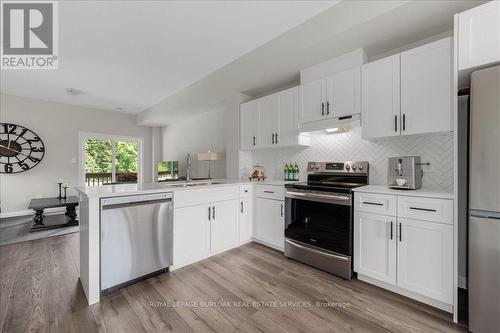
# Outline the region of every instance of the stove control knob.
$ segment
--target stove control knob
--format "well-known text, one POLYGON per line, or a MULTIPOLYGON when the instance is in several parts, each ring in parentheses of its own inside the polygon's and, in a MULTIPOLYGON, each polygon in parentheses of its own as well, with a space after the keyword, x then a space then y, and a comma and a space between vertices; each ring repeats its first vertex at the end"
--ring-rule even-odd
POLYGON ((319 165, 317 163, 315 166, 316 171, 317 170, 319 169, 319 165))
POLYGON ((358 164, 358 169, 361 170, 363 170, 363 166, 361 163, 359 166, 358 164))
POLYGON ((347 164, 346 163, 345 168, 348 172, 350 170, 350 166, 351 165, 347 164))
POLYGON ((358 168, 357 167, 354 163, 352 166, 352 170, 354 171, 358 168))

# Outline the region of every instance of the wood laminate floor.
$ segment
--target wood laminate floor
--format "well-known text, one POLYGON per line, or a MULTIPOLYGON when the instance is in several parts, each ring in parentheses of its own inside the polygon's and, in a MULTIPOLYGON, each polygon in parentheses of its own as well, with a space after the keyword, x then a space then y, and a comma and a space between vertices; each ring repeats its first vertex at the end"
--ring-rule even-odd
POLYGON ((248 244, 184 268, 149 279, 104 297, 99 304, 88 306, 78 279, 78 233, 0 247, 0 327, 3 332, 158 332, 166 331, 185 332, 189 331, 208 332, 317 332, 321 331, 342 332, 350 331, 371 332, 464 332, 464 329, 450 322, 450 317, 445 313, 357 280, 347 281, 283 257, 279 252, 255 243, 248 244))

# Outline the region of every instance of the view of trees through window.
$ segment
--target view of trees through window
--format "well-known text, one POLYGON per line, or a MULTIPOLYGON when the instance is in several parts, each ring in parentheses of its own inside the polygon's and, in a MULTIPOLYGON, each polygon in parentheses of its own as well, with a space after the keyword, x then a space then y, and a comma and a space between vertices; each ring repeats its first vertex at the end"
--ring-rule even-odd
POLYGON ((139 146, 138 142, 128 141, 118 141, 91 139, 85 140, 85 181, 87 185, 97 185, 113 183, 124 183, 137 182, 138 176, 138 160, 139 146))

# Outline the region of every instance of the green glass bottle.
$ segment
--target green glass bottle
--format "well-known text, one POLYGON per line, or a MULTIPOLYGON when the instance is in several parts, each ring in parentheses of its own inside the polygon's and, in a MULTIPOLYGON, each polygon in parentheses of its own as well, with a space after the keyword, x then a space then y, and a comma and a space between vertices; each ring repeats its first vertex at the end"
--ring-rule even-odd
POLYGON ((284 169, 284 180, 287 181, 289 177, 289 168, 287 163, 286 162, 284 169))
POLYGON ((295 163, 294 168, 294 181, 299 181, 299 168, 297 164, 298 163, 295 163))
POLYGON ((289 171, 288 175, 289 173, 288 181, 293 181, 294 177, 294 168, 292 162, 290 162, 289 165, 289 171))

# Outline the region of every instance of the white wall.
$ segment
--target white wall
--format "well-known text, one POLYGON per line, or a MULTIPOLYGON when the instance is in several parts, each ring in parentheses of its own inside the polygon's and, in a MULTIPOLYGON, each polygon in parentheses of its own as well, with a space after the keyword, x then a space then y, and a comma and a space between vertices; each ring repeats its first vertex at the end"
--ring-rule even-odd
POLYGON ((175 123, 171 125, 164 127, 162 133, 162 155, 164 160, 179 160, 180 175, 185 177, 186 160, 187 153, 191 153, 192 165, 191 177, 208 177, 208 162, 204 161, 197 161, 197 153, 210 150, 216 152, 221 153, 223 160, 211 162, 212 169, 212 178, 226 178, 226 145, 225 136, 226 110, 220 110, 203 113, 175 123))
POLYGON ((78 164, 79 144, 78 140, 79 132, 88 132, 139 137, 143 138, 143 172, 145 182, 150 182, 152 173, 151 154, 152 149, 151 138, 151 128, 136 125, 136 116, 93 109, 2 94, 1 99, 0 116, 1 122, 9 122, 24 126, 32 130, 40 136, 44 143, 46 151, 43 160, 34 168, 23 173, 7 175, 0 174, 0 194, 2 215, 14 212, 26 211, 30 200, 38 195, 44 197, 55 197, 58 193, 56 179, 63 178, 70 188, 67 194, 74 194, 72 187, 78 186, 78 164), (71 162, 74 158, 76 163, 71 162))
POLYGON ((239 179, 239 104, 248 99, 248 95, 236 94, 226 99, 220 109, 198 114, 164 127, 162 131, 162 142, 163 160, 178 160, 180 167, 180 175, 185 177, 186 159, 187 153, 191 153, 192 161, 192 177, 208 177, 208 161, 197 161, 197 153, 209 150, 221 153, 222 159, 218 161, 212 161, 212 178, 220 178, 239 179))

